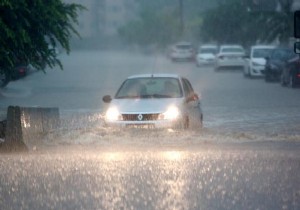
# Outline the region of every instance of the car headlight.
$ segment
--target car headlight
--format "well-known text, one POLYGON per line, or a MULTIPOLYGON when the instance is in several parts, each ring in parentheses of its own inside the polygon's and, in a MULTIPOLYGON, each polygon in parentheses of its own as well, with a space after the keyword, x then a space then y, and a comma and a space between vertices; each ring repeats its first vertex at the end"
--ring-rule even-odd
POLYGON ((106 111, 106 115, 105 116, 106 120, 111 121, 115 121, 122 120, 122 116, 116 107, 112 107, 110 108, 106 111))
POLYGON ((175 120, 180 116, 180 112, 178 108, 179 107, 174 106, 170 106, 167 110, 167 111, 159 115, 159 119, 164 120, 175 120))

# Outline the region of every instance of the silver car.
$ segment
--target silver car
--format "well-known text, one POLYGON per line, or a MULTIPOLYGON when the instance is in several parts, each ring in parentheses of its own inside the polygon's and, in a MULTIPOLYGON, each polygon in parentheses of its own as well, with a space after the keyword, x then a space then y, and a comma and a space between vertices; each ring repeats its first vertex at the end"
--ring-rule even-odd
POLYGON ((196 65, 199 67, 203 65, 215 64, 217 51, 218 51, 218 46, 214 45, 203 45, 199 47, 198 52, 196 58, 196 65))
POLYGON ((179 42, 173 46, 171 50, 170 57, 172 61, 193 61, 195 58, 195 51, 192 44, 189 42, 179 42))
POLYGON ((187 79, 174 74, 146 74, 144 75, 135 75, 127 78, 123 83, 113 98, 108 95, 104 96, 102 100, 106 103, 110 103, 105 111, 105 122, 108 126, 127 127, 165 128, 202 128, 203 116, 199 97, 194 91, 191 84, 187 79))
POLYGON ((215 70, 219 70, 219 69, 227 67, 231 68, 234 67, 238 67, 244 69, 246 64, 245 57, 245 51, 243 47, 239 45, 221 45, 220 48, 220 50, 216 57, 216 61, 215 70))

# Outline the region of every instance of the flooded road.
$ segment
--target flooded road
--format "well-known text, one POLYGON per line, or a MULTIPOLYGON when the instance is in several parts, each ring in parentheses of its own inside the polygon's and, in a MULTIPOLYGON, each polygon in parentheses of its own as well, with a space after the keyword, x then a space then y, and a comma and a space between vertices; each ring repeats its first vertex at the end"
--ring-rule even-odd
POLYGON ((0 116, 5 119, 7 106, 12 105, 27 106, 58 107, 61 115, 61 128, 50 133, 41 140, 43 144, 28 153, 12 154, 0 153, 0 209, 300 209, 300 184, 298 176, 300 169, 300 89, 283 88, 277 83, 267 83, 262 79, 245 79, 241 71, 223 71, 215 72, 212 67, 198 67, 193 63, 172 63, 164 54, 146 55, 137 53, 107 52, 72 52, 71 56, 61 55, 64 70, 49 70, 46 74, 36 72, 21 80, 10 83, 0 94, 0 116), (190 130, 178 132, 171 130, 114 130, 104 127, 102 113, 104 109, 102 98, 105 94, 113 95, 123 80, 134 73, 178 73, 188 78, 192 83, 196 92, 201 94, 204 116, 204 129, 197 131, 190 130))
POLYGON ((22 80, 11 82, 6 89, 1 90, 0 101, 1 117, 5 118, 6 110, 8 105, 51 107, 59 107, 61 116, 68 121, 69 125, 77 128, 89 126, 93 123, 99 125, 104 107, 102 97, 106 94, 114 95, 123 80, 132 74, 149 73, 177 73, 186 77, 191 81, 197 93, 201 95, 204 114, 204 127, 213 131, 211 132, 241 133, 254 139, 276 138, 299 139, 300 129, 300 98, 299 89, 283 88, 277 83, 266 83, 262 78, 254 79, 244 78, 241 71, 226 70, 215 72, 212 67, 196 67, 195 63, 190 62, 172 63, 165 54, 149 54, 117 52, 99 52, 81 51, 73 53, 69 56, 61 53, 60 57, 64 66, 64 70, 54 69, 48 70, 45 75, 43 72, 34 73, 22 80))
POLYGON ((0 166, 1 195, 0 202, 1 209, 207 209, 211 210, 222 209, 300 209, 300 183, 299 178, 300 164, 299 145, 286 146, 274 143, 240 145, 234 144, 199 144, 192 146, 156 147, 157 148, 116 146, 96 146, 92 147, 74 146, 48 149, 47 151, 38 151, 27 154, 1 155, 0 166))

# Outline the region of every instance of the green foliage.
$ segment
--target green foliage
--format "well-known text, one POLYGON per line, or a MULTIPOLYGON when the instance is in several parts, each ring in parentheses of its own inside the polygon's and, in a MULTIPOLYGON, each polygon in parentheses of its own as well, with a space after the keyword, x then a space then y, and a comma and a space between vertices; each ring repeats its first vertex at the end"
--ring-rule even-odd
POLYGON ((264 10, 263 7, 258 8, 249 6, 249 1, 231 0, 229 1, 224 1, 216 7, 208 11, 203 14, 203 23, 201 27, 201 34, 204 41, 213 40, 222 43, 239 43, 248 46, 253 44, 257 41, 269 43, 278 39, 281 43, 287 43, 289 38, 293 36, 293 14, 291 11, 292 0, 283 0, 279 1, 282 9, 281 11, 276 11, 274 5, 270 3, 264 10))
POLYGON ((58 64, 62 70, 63 67, 53 50, 49 49, 49 44, 55 47, 60 46, 68 53, 70 52, 69 40, 73 34, 79 35, 72 25, 77 24, 77 12, 85 8, 78 4, 66 4, 59 0, 0 0, 0 71, 10 71, 13 67, 19 63, 32 65, 38 69, 44 70, 46 66, 52 68, 58 64))
POLYGON ((204 13, 203 18, 203 23, 201 29, 201 35, 205 41, 216 41, 220 43, 232 43, 247 44, 247 42, 251 42, 255 41, 256 37, 252 35, 252 31, 250 27, 252 19, 250 13, 247 12, 247 8, 243 1, 236 0, 232 0, 232 1, 220 4, 216 7, 204 13))

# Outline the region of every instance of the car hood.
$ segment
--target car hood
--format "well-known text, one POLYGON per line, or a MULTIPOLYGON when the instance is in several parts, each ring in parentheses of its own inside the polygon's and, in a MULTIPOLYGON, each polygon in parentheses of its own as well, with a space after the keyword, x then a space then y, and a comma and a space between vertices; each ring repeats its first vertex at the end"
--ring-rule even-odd
POLYGON ((217 55, 219 56, 245 56, 245 53, 241 52, 222 52, 217 55))
POLYGON ((252 58, 251 61, 258 64, 263 65, 267 64, 266 63, 266 59, 264 58, 252 58))
POLYGON ((166 111, 169 106, 174 105, 180 107, 182 106, 184 98, 179 98, 155 99, 148 98, 146 99, 113 99, 111 103, 110 102, 110 107, 117 107, 120 113, 160 113, 166 111))
POLYGON ((197 55, 199 58, 208 59, 214 59, 215 57, 216 56, 210 53, 200 53, 197 55))

